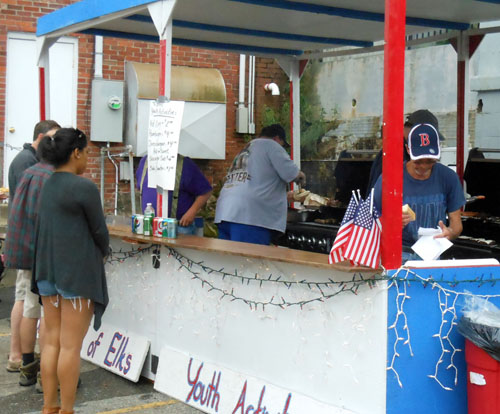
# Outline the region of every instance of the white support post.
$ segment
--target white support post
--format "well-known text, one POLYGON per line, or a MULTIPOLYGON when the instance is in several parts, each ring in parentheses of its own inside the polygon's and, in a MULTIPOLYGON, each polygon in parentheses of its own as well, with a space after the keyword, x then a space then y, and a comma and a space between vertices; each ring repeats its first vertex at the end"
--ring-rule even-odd
POLYGON ((50 119, 50 67, 49 50, 51 46, 57 42, 58 38, 48 38, 44 36, 36 38, 37 56, 37 62, 39 69, 39 92, 40 114, 40 120, 50 119))
POLYGON ((301 78, 300 69, 300 61, 289 57, 280 57, 276 59, 282 69, 289 78, 290 84, 290 103, 292 110, 290 114, 290 118, 292 142, 291 141, 292 151, 291 157, 299 168, 301 167, 300 140, 300 76, 301 78))
POLYGON ((293 150, 292 157, 297 166, 301 169, 300 133, 301 135, 300 126, 300 85, 299 60, 292 60, 291 81, 291 85, 293 88, 292 103, 293 107, 292 116, 293 127, 292 128, 293 150))
MULTIPOLYGON (((162 0, 148 5, 148 10, 150 14, 160 38, 160 68, 159 91, 159 99, 170 100, 171 94, 171 60, 172 38, 172 16, 174 8, 176 4, 176 0, 162 0)), ((168 201, 168 191, 160 187, 157 187, 157 207, 156 216, 167 217, 169 208, 168 201)))
MULTIPOLYGON (((291 136, 291 157, 300 170, 301 166, 300 137, 300 79, 301 75, 300 70, 300 61, 286 57, 281 57, 276 59, 280 66, 290 79, 290 106, 291 110, 290 114, 291 136)), ((300 203, 294 201, 291 205, 295 208, 300 208, 300 203)), ((291 189, 293 192, 296 188, 296 183, 291 183, 291 189)))
POLYGON ((460 32, 457 38, 457 90, 458 94, 457 99, 457 172, 462 178, 465 168, 465 164, 468 157, 469 145, 469 124, 470 88, 470 59, 469 36, 466 32, 460 32), (459 151, 462 151, 463 158, 459 157, 459 151), (463 140, 463 147, 460 140, 463 140))

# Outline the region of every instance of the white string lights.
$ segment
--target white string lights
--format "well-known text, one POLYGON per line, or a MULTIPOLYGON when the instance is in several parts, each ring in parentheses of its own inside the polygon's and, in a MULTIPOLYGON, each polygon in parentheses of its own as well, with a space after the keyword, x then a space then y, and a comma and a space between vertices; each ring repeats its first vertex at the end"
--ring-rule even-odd
POLYGON ((436 281, 431 275, 427 278, 422 277, 410 269, 401 268, 390 278, 391 282, 387 287, 396 289, 396 313, 393 323, 387 328, 393 331, 395 339, 393 345, 393 354, 387 369, 395 374, 399 387, 403 386, 396 368, 396 358, 400 357, 400 344, 408 346, 408 352, 413 358, 414 354, 412 347, 408 320, 404 309, 406 301, 412 299, 407 293, 407 289, 411 282, 421 283, 424 287, 430 286, 432 291, 436 291, 441 316, 439 329, 432 337, 437 338, 441 351, 435 366, 434 373, 427 375, 433 379, 444 389, 449 391, 453 389, 450 385, 443 384, 439 377, 442 367, 446 365, 445 370, 454 370, 454 387, 458 382, 458 370, 455 364, 456 353, 463 351, 453 344, 451 337, 452 332, 457 323, 457 312, 456 308, 457 300, 462 296, 476 296, 488 300, 494 298, 500 298, 500 295, 474 295, 468 292, 462 292, 453 290, 444 286, 456 287, 458 284, 471 283, 481 286, 488 283, 494 286, 498 279, 491 275, 486 278, 484 274, 480 277, 468 280, 446 280, 442 277, 436 281), (401 324, 401 317, 405 335, 401 336, 398 328, 401 324))

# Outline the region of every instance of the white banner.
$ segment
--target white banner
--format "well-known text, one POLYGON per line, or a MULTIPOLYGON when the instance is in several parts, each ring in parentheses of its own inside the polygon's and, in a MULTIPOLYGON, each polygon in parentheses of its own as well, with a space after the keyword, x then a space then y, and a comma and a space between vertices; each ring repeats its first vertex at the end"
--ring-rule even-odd
POLYGON ((150 345, 150 341, 146 338, 103 323, 97 332, 90 327, 83 342, 81 352, 81 358, 97 365, 134 382, 138 381, 150 345))
POLYGON ((337 407, 324 404, 298 393, 280 388, 257 378, 244 375, 208 362, 197 359, 168 347, 164 347, 161 352, 154 388, 159 391, 179 400, 206 413, 245 414, 354 414, 352 411, 337 407))
POLYGON ((148 187, 155 188, 158 186, 166 190, 173 190, 175 185, 175 177, 179 140, 184 107, 184 101, 175 101, 163 102, 151 101, 150 106, 148 134, 148 187))

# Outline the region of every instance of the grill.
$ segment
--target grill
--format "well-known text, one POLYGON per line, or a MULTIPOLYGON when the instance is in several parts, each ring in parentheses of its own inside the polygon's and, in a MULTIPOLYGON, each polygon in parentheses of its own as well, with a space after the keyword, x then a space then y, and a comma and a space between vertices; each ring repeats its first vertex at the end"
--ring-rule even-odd
POLYGON ((275 240, 276 244, 294 249, 302 250, 319 253, 330 253, 336 235, 345 212, 345 208, 322 207, 307 216, 307 221, 287 222, 286 233, 275 240), (335 224, 323 224, 316 221, 326 221, 335 222, 335 224))
MULTIPOLYGON (((484 150, 475 148, 470 154, 464 176, 467 186, 467 191, 471 196, 484 195, 485 199, 476 201, 466 206, 466 216, 462 217, 463 229, 462 236, 453 241, 454 245, 441 255, 441 259, 460 259, 493 258, 500 260, 500 186, 492 187, 484 177, 500 177, 500 159, 484 158, 484 150)), ((315 211, 308 213, 306 220, 298 220, 288 221, 286 233, 275 240, 276 244, 296 249, 328 254, 332 246, 345 211, 345 207, 322 207, 315 211), (336 221, 332 224, 322 224, 321 221, 336 221)), ((372 160, 349 160, 342 164, 342 176, 347 177, 355 176, 355 178, 344 181, 339 188, 341 192, 343 205, 347 203, 352 190, 359 188, 366 188, 372 160)), ((487 150, 499 154, 500 151, 487 150)))

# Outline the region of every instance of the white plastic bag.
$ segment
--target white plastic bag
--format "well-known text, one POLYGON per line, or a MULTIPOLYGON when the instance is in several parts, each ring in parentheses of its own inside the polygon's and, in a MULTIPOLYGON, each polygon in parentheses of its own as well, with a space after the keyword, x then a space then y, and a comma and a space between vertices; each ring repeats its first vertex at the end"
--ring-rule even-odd
POLYGON ((479 324, 497 328, 500 328, 500 309, 498 308, 492 303, 487 300, 474 295, 466 296, 463 312, 464 316, 471 320, 473 322, 479 324))

